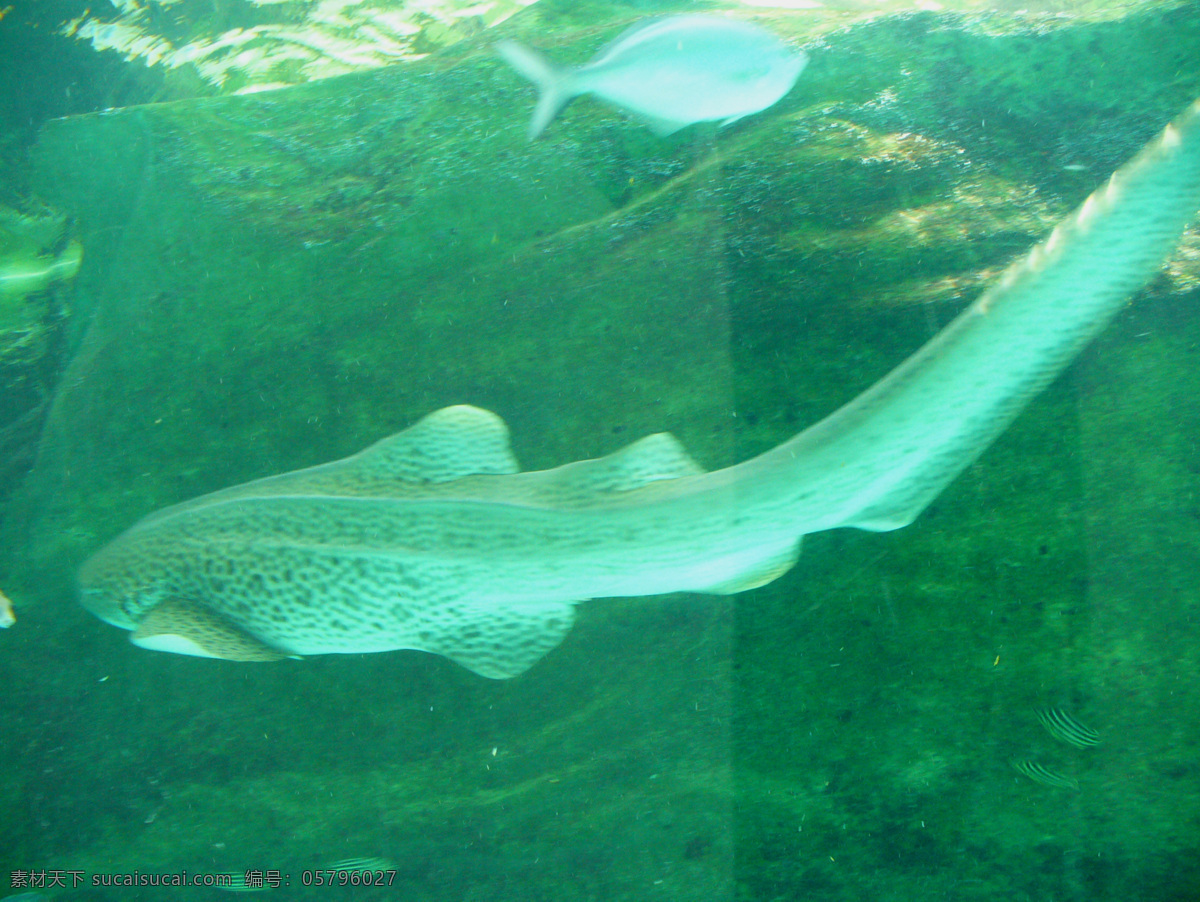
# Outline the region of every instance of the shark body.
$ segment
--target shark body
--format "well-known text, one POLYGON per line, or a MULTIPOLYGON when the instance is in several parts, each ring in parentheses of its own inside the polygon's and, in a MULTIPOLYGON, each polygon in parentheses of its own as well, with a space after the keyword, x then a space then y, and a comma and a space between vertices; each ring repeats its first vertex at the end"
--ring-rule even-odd
POLYGON ((449 407, 347 459, 233 487, 153 513, 96 554, 80 571, 83 604, 105 621, 133 631, 134 643, 153 649, 244 660, 410 648, 444 655, 488 678, 520 674, 558 644, 572 624, 574 605, 589 598, 677 592, 734 593, 770 582, 793 566, 803 535, 840 526, 886 531, 908 524, 983 451, 1159 268, 1200 205, 1200 106, 1199 100, 956 319, 881 381, 822 421, 758 457, 718 471, 703 473, 669 434, 652 435, 606 457, 535 472, 518 472, 501 419, 474 407, 449 407))

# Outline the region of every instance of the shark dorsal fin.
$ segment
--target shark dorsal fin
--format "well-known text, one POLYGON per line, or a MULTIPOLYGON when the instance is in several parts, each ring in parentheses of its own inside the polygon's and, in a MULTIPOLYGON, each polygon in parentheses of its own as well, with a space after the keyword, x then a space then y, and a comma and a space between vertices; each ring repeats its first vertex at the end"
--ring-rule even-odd
POLYGON ((473 475, 503 475, 516 473, 519 468, 510 448, 508 428, 498 415, 466 404, 437 409, 406 430, 376 443, 357 455, 342 462, 344 468, 374 481, 385 480, 414 484, 442 483, 473 475))
POLYGON ((509 434, 505 422, 494 413, 468 405, 458 405, 434 411, 409 428, 384 439, 345 459, 240 484, 159 511, 140 521, 143 526, 201 508, 230 503, 249 498, 310 494, 337 496, 392 496, 420 491, 419 487, 454 481, 462 477, 485 474, 499 475, 516 473, 519 468, 509 446, 509 434))

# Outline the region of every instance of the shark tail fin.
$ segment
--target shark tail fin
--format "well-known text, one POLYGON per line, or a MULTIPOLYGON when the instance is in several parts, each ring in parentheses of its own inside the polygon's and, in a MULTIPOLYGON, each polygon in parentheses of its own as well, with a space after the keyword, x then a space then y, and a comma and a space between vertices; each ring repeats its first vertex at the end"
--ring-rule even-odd
POLYGON ((578 92, 570 70, 557 68, 538 52, 511 40, 502 40, 495 46, 498 54, 521 75, 533 83, 539 89, 539 98, 528 129, 529 141, 535 140, 564 107, 578 92))

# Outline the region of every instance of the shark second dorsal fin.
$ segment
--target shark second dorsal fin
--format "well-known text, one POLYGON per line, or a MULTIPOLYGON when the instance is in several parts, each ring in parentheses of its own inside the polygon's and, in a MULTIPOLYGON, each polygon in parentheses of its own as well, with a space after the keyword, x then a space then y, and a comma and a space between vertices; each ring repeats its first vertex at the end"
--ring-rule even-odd
POLYGON ((590 477, 599 489, 607 491, 627 491, 641 487, 652 482, 702 474, 703 470, 687 453, 677 439, 669 433, 657 433, 645 437, 605 457, 592 462, 590 477))
POLYGON ((203 606, 190 602, 173 599, 160 603, 141 620, 130 638, 132 643, 144 648, 194 656, 237 661, 275 661, 294 656, 267 645, 240 629, 225 618, 203 606))
POLYGON ((645 437, 605 457, 575 462, 544 472, 544 482, 539 488, 545 500, 566 506, 586 505, 622 493, 641 488, 654 482, 698 475, 705 472, 687 453, 677 439, 669 433, 657 433, 645 437))

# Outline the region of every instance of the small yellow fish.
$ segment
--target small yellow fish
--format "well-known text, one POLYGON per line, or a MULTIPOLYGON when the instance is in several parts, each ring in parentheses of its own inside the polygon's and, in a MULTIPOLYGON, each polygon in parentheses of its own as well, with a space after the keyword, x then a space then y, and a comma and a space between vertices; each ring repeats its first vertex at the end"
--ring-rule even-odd
POLYGON ((56 281, 72 279, 79 270, 82 260, 82 248, 78 241, 72 240, 57 258, 51 258, 47 255, 25 256, 20 255, 10 258, 0 258, 0 300, 11 298, 21 299, 26 295, 45 290, 56 281))
POLYGON ((3 593, 0 593, 0 628, 7 628, 13 625, 16 621, 11 602, 3 593))

